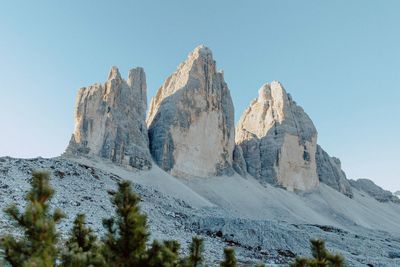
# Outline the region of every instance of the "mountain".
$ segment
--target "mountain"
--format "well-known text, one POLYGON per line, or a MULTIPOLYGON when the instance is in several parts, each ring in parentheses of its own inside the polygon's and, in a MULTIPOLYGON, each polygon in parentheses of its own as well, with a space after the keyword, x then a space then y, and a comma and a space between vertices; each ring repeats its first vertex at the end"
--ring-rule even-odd
POLYGON ((152 99, 147 120, 149 130, 150 150, 154 160, 161 168, 175 176, 185 177, 189 176, 200 177, 208 177, 214 175, 233 174, 232 161, 234 146, 234 108, 228 87, 224 80, 223 73, 216 70, 216 65, 210 49, 204 46, 199 46, 189 54, 188 58, 184 61, 172 75, 168 77, 157 92, 156 96, 152 99))
POLYGON ((263 182, 271 183, 280 185, 290 190, 310 190, 316 188, 319 183, 317 172, 315 153, 316 153, 317 132, 311 120, 301 107, 299 107, 287 93, 279 82, 271 82, 273 83, 263 85, 259 91, 258 97, 251 103, 242 116, 236 128, 236 142, 242 149, 244 158, 247 165, 247 171, 252 175, 263 182))
POLYGON ((146 78, 143 68, 130 69, 127 81, 123 80, 117 67, 113 67, 110 72, 107 80, 103 85, 97 84, 83 88, 79 90, 76 102, 75 121, 75 129, 70 142, 66 150, 66 155, 85 155, 105 158, 122 165, 140 169, 147 169, 151 167, 152 162, 148 147, 149 144, 145 119, 147 106, 146 85, 146 78))
MULTIPOLYGON (((230 93, 222 72, 217 71, 211 50, 204 46, 199 46, 190 53, 187 58, 163 84, 152 101, 146 119, 146 77, 142 67, 129 70, 127 81, 123 79, 116 67, 112 68, 106 82, 79 89, 75 114, 76 125, 70 143, 62 156, 54 158, 17 159, 8 157, 0 157, 0 206, 4 207, 13 202, 23 206, 25 193, 28 189, 32 171, 39 169, 49 171, 56 194, 50 206, 59 207, 69 215, 59 227, 62 240, 70 229, 74 215, 81 211, 86 214, 89 225, 99 234, 103 233, 102 218, 112 216, 113 210, 109 199, 120 180, 134 181, 134 189, 141 197, 141 207, 148 216, 152 239, 175 239, 181 242, 185 252, 192 236, 199 235, 206 239, 206 259, 213 266, 221 259, 223 246, 234 246, 240 263, 246 266, 261 262, 275 264, 287 264, 299 255, 309 255, 309 238, 324 238, 329 249, 343 254, 349 266, 396 266, 400 258, 400 199, 366 179, 348 180, 339 159, 331 156, 318 144, 316 128, 311 119, 278 82, 262 85, 258 97, 248 106, 235 129, 234 122, 234 109, 230 93)), ((0 234, 16 230, 0 209, 0 234)))

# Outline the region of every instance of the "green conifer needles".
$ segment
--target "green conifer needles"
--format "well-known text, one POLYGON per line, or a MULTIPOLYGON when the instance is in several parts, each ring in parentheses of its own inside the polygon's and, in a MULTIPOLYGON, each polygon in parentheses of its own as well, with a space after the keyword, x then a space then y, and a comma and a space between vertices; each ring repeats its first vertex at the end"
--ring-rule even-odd
POLYGON ((338 254, 332 254, 326 250, 325 243, 323 240, 317 239, 315 240, 311 240, 311 246, 312 258, 296 258, 295 262, 290 265, 293 267, 331 267, 341 267, 345 266, 343 257, 338 254))
POLYGON ((116 218, 104 219, 103 224, 107 231, 106 235, 103 240, 104 244, 103 252, 109 266, 123 267, 136 266, 142 266, 146 253, 146 244, 149 235, 148 230, 146 215, 141 212, 139 206, 140 199, 132 190, 130 182, 125 181, 118 184, 118 190, 112 198, 112 203, 114 204, 116 211, 116 218))
POLYGON ((11 235, 7 235, 2 239, 1 244, 5 252, 5 259, 13 266, 37 266, 50 267, 54 266, 58 251, 56 246, 58 239, 55 226, 64 216, 62 212, 57 209, 50 215, 48 202, 52 198, 54 191, 49 184, 49 175, 45 172, 34 172, 31 183, 32 187, 26 197, 28 203, 23 213, 13 204, 4 211, 15 221, 17 227, 23 231, 23 236, 17 239, 11 235))
POLYGON ((73 227, 70 233, 70 237, 66 243, 66 249, 62 255, 62 267, 80 267, 82 266, 103 267, 107 266, 105 262, 104 258, 101 253, 100 246, 97 240, 97 238, 89 227, 86 227, 85 216, 82 214, 78 214, 74 222, 73 227))
MULTIPOLYGON (((204 240, 200 237, 193 237, 189 249, 189 254, 185 257, 179 256, 180 244, 176 241, 172 240, 160 242, 155 240, 148 247, 149 233, 146 216, 141 211, 139 205, 140 199, 138 195, 133 192, 131 183, 127 181, 119 182, 117 192, 110 198, 115 208, 115 216, 102 220, 106 233, 100 241, 94 233, 91 228, 87 227, 84 214, 77 214, 68 238, 61 252, 58 248, 58 236, 56 230, 56 225, 64 216, 60 210, 56 209, 52 214, 49 210, 49 203, 54 193, 49 183, 49 175, 45 172, 34 172, 31 182, 31 189, 26 196, 27 204, 23 213, 14 205, 9 206, 5 211, 9 216, 22 231, 22 236, 15 237, 11 235, 6 235, 0 239, 0 247, 5 261, 13 267, 51 267, 55 266, 68 267, 203 267, 207 266, 204 262, 204 240)), ((344 267, 344 259, 339 255, 333 255, 326 250, 324 240, 311 240, 312 258, 297 258, 290 266, 297 267, 344 267)), ((224 260, 220 263, 220 267, 236 267, 237 263, 234 248, 224 248, 224 260)), ((261 264, 257 266, 265 266, 261 264)))

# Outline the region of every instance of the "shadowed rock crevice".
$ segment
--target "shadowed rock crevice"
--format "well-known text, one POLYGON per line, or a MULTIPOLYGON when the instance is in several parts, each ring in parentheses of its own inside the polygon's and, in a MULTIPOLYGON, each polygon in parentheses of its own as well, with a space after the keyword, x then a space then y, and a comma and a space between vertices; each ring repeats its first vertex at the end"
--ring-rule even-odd
POLYGON ((180 64, 175 72, 166 79, 151 102, 147 123, 149 129, 150 151, 154 160, 161 168, 175 176, 184 177, 209 177, 215 175, 229 175, 233 174, 234 126, 234 109, 229 90, 221 72, 216 72, 216 64, 212 56, 211 50, 204 46, 200 46, 188 55, 187 60, 180 64))
POLYGON ((341 163, 339 159, 334 157, 330 157, 318 144, 317 149, 316 158, 317 166, 317 170, 320 181, 326 184, 340 192, 351 198, 353 197, 353 193, 349 181, 348 181, 344 172, 341 168, 341 163))

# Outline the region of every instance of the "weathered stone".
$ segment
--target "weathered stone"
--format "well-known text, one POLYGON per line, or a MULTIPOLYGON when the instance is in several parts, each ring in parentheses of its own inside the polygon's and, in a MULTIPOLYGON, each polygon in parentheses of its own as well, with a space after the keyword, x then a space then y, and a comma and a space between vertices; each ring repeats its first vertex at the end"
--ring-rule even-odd
POLYGON ((148 139, 147 130, 145 122, 146 106, 146 81, 145 74, 142 68, 136 68, 129 71, 128 81, 123 80, 117 68, 113 67, 110 72, 108 79, 104 85, 98 84, 83 88, 79 90, 77 98, 75 116, 75 129, 65 154, 76 155, 96 156, 109 159, 115 163, 140 169, 147 169, 151 167, 151 157, 148 148, 148 139))
POLYGON ((392 201, 390 202, 400 203, 400 199, 389 191, 383 189, 377 185, 372 181, 368 179, 360 179, 356 180, 349 180, 349 181, 351 185, 352 186, 357 189, 365 192, 380 202, 387 202, 392 201))
POLYGON ((247 167, 246 162, 243 155, 243 151, 241 147, 242 146, 236 145, 235 146, 233 153, 233 167, 236 172, 241 175, 245 177, 247 172, 247 167))
POLYGON ((258 98, 253 101, 243 114, 236 128, 236 143, 241 146, 247 166, 247 171, 262 182, 270 183, 280 185, 290 190, 310 190, 318 186, 319 182, 316 167, 315 156, 316 150, 317 132, 311 120, 301 107, 299 107, 285 91, 279 82, 275 82, 263 85, 259 92, 258 98))
POLYGON ((340 192, 351 198, 353 197, 353 193, 349 181, 347 180, 345 172, 341 168, 341 163, 339 159, 334 157, 330 157, 318 144, 316 155, 317 171, 320 182, 322 182, 330 186, 340 192))
POLYGON ((169 77, 165 81, 152 100, 147 120, 150 142, 150 150, 154 160, 160 167, 175 176, 184 177, 194 176, 199 177, 207 177, 215 175, 233 174, 232 159, 234 144, 234 108, 228 87, 223 78, 223 72, 216 72, 216 64, 212 56, 211 50, 204 46, 200 46, 188 55, 187 60, 180 64, 177 70, 169 77))

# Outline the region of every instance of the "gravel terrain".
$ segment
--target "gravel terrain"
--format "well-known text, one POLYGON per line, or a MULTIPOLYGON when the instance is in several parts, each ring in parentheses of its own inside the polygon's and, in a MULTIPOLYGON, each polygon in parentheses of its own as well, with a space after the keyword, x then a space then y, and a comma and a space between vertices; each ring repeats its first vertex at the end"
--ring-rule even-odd
MULTIPOLYGON (((79 158, 21 159, 2 157, 0 161, 0 206, 2 210, 10 203, 15 202, 21 207, 25 204, 24 196, 29 187, 29 180, 33 170, 48 170, 51 174, 51 182, 57 193, 51 202, 52 206, 61 208, 68 216, 58 227, 64 238, 69 229, 76 213, 80 212, 86 214, 88 222, 95 231, 101 235, 103 231, 101 224, 102 218, 112 216, 113 212, 109 199, 119 180, 126 179, 134 182, 134 189, 141 197, 141 208, 147 214, 153 239, 175 239, 182 242, 184 252, 193 235, 204 236, 206 243, 206 259, 213 267, 222 256, 222 247, 227 246, 235 247, 239 261, 245 265, 263 262, 271 266, 289 263, 297 255, 309 255, 309 239, 320 237, 326 240, 329 249, 344 254, 349 266, 400 266, 400 205, 393 203, 380 203, 364 192, 353 188, 354 195, 353 200, 322 183, 319 189, 307 194, 293 193, 280 188, 262 185, 251 177, 243 178, 239 176, 206 178, 176 179, 155 166, 149 171, 138 171, 125 169, 101 160, 79 158)), ((0 235, 16 230, 1 210, 0 215, 0 235)))

